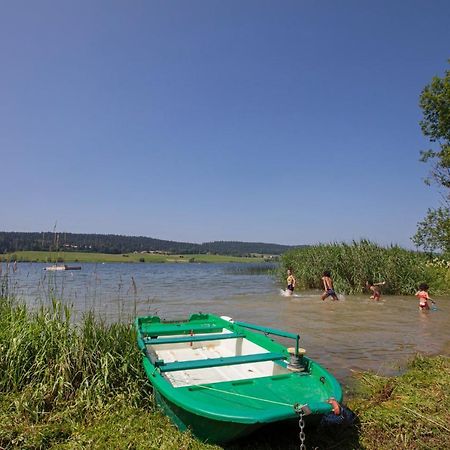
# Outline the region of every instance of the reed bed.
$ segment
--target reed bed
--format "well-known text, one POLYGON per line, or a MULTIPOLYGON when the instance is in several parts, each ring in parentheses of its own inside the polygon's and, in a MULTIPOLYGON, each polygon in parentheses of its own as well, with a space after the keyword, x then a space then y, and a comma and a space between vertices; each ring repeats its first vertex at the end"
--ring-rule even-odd
POLYGON ((284 280, 287 268, 292 268, 296 277, 298 286, 305 289, 322 289, 321 277, 325 270, 331 271, 336 290, 348 294, 358 294, 366 290, 366 281, 381 282, 386 281, 383 292, 387 294, 402 294, 407 295, 415 293, 420 283, 426 283, 430 285, 433 294, 442 294, 450 292, 450 273, 447 263, 441 261, 437 262, 424 253, 409 251, 396 246, 383 247, 366 240, 349 243, 337 243, 323 244, 291 250, 282 256, 282 261, 280 277, 284 280))
POLYGON ((225 268, 225 272, 227 273, 239 275, 276 275, 277 270, 278 268, 278 264, 269 262, 263 262, 265 263, 247 264, 231 265, 227 268, 225 268))
POLYGON ((52 447, 67 448, 211 448, 197 441, 189 434, 181 434, 169 423, 168 419, 155 410, 149 384, 141 366, 141 356, 135 343, 135 334, 131 325, 117 323, 108 325, 88 312, 76 326, 72 321, 70 308, 53 299, 51 305, 32 312, 11 298, 0 298, 0 448, 8 449, 17 448, 39 449, 52 447), (128 426, 129 434, 124 432, 128 426), (109 440, 111 445, 103 444, 109 440))

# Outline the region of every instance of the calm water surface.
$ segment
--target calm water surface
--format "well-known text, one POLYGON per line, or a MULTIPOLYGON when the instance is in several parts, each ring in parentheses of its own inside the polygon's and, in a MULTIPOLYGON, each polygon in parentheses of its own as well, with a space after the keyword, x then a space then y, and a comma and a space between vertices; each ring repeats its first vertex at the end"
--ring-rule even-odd
POLYGON ((301 334, 301 346, 307 349, 307 354, 328 368, 342 381, 348 381, 351 371, 370 370, 383 374, 397 373, 400 364, 417 352, 450 355, 450 298, 436 298, 438 311, 418 312, 417 299, 411 296, 384 296, 380 302, 369 301, 368 296, 348 296, 339 302, 321 301, 319 291, 297 293, 298 297, 283 297, 275 278, 266 274, 252 274, 247 271, 251 266, 244 264, 84 264, 81 271, 47 272, 43 270, 46 265, 37 263, 19 263, 15 272, 3 266, 3 277, 8 273, 10 291, 34 307, 48 303, 52 297, 60 298, 78 313, 93 310, 107 321, 130 321, 137 315, 156 314, 165 319, 184 318, 195 312, 209 312, 301 334))

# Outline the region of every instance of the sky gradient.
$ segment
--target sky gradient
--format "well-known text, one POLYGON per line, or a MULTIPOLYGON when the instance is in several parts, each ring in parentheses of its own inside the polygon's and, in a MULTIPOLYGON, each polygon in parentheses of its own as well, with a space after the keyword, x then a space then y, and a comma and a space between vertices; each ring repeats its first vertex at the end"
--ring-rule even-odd
POLYGON ((367 238, 382 244, 396 243, 411 248, 410 238, 429 207, 438 206, 439 193, 423 183, 429 168, 419 161, 419 152, 431 146, 421 134, 418 101, 421 90, 435 75, 443 76, 450 57, 450 2, 438 0, 358 1, 173 0, 167 1, 0 1, 0 163, 3 192, 0 216, 0 231, 50 231, 57 223, 57 231, 134 235, 189 242, 220 240, 259 241, 293 245, 367 238))

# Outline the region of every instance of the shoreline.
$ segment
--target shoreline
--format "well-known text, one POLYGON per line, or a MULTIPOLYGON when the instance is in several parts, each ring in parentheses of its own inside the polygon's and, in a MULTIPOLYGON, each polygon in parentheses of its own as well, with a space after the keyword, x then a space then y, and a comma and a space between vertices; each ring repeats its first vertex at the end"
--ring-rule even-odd
MULTIPOLYGON (((134 330, 130 324, 106 324, 89 314, 76 326, 72 325, 70 311, 58 302, 34 312, 10 299, 0 298, 0 404, 0 447, 14 449, 25 448, 129 448, 144 449, 161 447, 219 450, 224 447, 208 445, 196 439, 189 433, 179 431, 156 407, 140 362, 141 356, 136 345, 134 330)), ((405 365, 400 363, 401 373, 396 376, 383 376, 367 371, 352 374, 351 383, 342 384, 345 391, 344 403, 356 416, 355 423, 346 426, 334 425, 324 428, 306 428, 306 443, 309 448, 339 448, 345 450, 364 448, 369 450, 407 448, 412 450, 423 448, 450 448, 450 358, 446 356, 426 356, 418 354, 405 365)), ((259 432, 227 446, 228 450, 264 450, 276 448, 298 449, 298 426, 295 422, 275 426, 269 425, 259 432)))
POLYGON ((35 262, 52 264, 61 263, 121 263, 275 263, 279 261, 262 256, 236 256, 208 254, 164 254, 134 253, 116 254, 77 252, 53 252, 31 251, 19 251, 17 252, 0 255, 0 263, 14 263, 14 261, 31 263, 35 262))

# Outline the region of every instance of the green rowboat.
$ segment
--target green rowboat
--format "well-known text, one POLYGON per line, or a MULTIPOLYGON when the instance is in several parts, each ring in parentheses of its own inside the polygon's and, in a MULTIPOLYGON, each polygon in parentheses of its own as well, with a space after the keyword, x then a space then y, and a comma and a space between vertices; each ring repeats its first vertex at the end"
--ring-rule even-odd
POLYGON ((307 415, 307 420, 317 418, 336 410, 336 404, 342 402, 342 390, 335 378, 321 366, 303 354, 304 350, 299 348, 299 336, 291 333, 232 320, 231 318, 198 313, 183 321, 163 321, 157 316, 138 317, 135 322, 138 346, 142 351, 144 368, 151 383, 158 403, 164 411, 181 430, 191 429, 198 438, 213 443, 223 443, 246 435, 266 424, 299 418, 299 414, 307 415), (295 347, 289 349, 269 338, 268 334, 294 339, 295 347))

